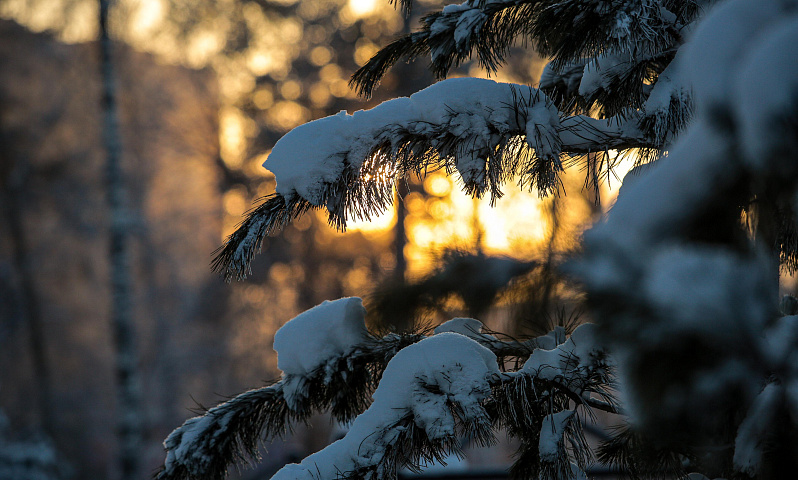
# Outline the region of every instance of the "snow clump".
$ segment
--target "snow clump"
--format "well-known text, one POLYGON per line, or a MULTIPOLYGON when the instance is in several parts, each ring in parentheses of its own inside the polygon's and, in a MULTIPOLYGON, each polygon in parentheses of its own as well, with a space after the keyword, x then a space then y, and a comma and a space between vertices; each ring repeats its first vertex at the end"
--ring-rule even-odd
POLYGON ((290 406, 295 405, 305 380, 315 370, 328 367, 334 370, 336 366, 328 364, 330 360, 345 356, 368 337, 368 332, 365 326, 365 317, 366 311, 362 303, 362 299, 357 297, 350 297, 325 302, 302 313, 287 323, 276 332, 274 339, 274 349, 278 355, 278 368, 283 372, 284 396, 290 406))
POLYGON ((489 350, 463 335, 446 332, 425 339, 401 350, 388 364, 378 387, 373 395, 374 403, 362 414, 356 418, 346 436, 320 451, 306 458, 299 464, 289 464, 274 475, 273 480, 310 480, 320 478, 338 478, 340 474, 368 470, 375 472, 377 478, 383 478, 381 467, 391 463, 386 458, 411 423, 422 430, 429 440, 436 441, 455 438, 455 418, 450 405, 456 405, 460 422, 490 422, 481 403, 492 391, 488 380, 499 373, 495 355, 489 350))

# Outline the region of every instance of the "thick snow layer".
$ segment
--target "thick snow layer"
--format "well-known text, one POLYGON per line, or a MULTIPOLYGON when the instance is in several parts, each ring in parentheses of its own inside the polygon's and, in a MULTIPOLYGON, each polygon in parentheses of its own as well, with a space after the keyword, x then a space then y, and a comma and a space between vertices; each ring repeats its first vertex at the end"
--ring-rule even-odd
POLYGON ((409 417, 432 440, 454 436, 455 419, 449 406, 450 402, 459 405, 464 421, 472 421, 486 414, 480 403, 490 392, 489 377, 500 374, 495 355, 471 339, 455 333, 441 333, 404 348, 389 362, 378 387, 373 396, 374 402, 365 412, 356 418, 346 436, 321 451, 306 458, 299 464, 291 464, 280 470, 273 478, 281 480, 313 480, 338 478, 338 474, 360 469, 378 466, 388 450, 397 440, 404 428, 395 428, 401 420, 409 417))
POLYGON ((443 125, 449 134, 468 139, 469 149, 463 149, 457 168, 466 179, 475 179, 484 174, 485 154, 495 147, 509 131, 525 130, 529 121, 539 133, 535 138, 527 139, 531 146, 545 155, 556 153, 559 116, 544 94, 529 87, 496 82, 491 80, 472 78, 456 78, 439 82, 410 96, 387 101, 369 110, 362 110, 349 115, 344 112, 308 123, 294 129, 279 140, 263 165, 275 174, 277 181, 276 192, 290 199, 297 195, 316 205, 323 204, 326 185, 337 182, 346 169, 359 169, 374 147, 386 141, 394 147, 397 137, 392 129, 402 127, 417 135, 434 137, 443 125), (520 113, 513 109, 517 100, 520 105, 520 113))
POLYGON ((366 152, 359 158, 353 155, 351 159, 345 153, 357 148, 359 137, 373 138, 381 127, 394 122, 401 124, 412 119, 413 107, 409 98, 403 97, 386 102, 374 109, 367 111, 358 111, 349 116, 344 110, 335 115, 304 124, 292 130, 278 141, 263 166, 271 171, 277 179, 277 192, 289 198, 298 195, 316 205, 322 203, 325 184, 334 183, 339 179, 348 161, 357 169, 366 156, 366 152))
POLYGON ((730 98, 732 86, 735 76, 735 68, 741 56, 761 30, 779 18, 782 2, 775 0, 764 1, 732 0, 720 4, 711 10, 705 19, 701 21, 685 47, 684 73, 689 80, 694 90, 698 107, 708 107, 727 102, 730 98))
POLYGON ((746 159, 754 168, 763 169, 768 163, 776 165, 778 173, 795 174, 794 149, 798 141, 795 137, 794 123, 791 131, 786 124, 791 121, 795 122, 798 114, 798 54, 793 47, 798 44, 798 14, 791 19, 774 26, 748 49, 748 54, 741 62, 743 66, 736 80, 733 97, 737 100, 732 103, 741 132, 746 159), (787 150, 792 150, 793 158, 785 154, 787 150))
POLYGON ((362 299, 358 297, 350 297, 325 302, 302 313, 282 326, 274 335, 274 349, 278 355, 278 368, 285 374, 306 375, 321 367, 332 358, 343 355, 362 342, 366 338, 365 315, 366 311, 362 304, 362 299))
POLYGON ((289 406, 294 406, 303 390, 305 379, 314 370, 327 366, 327 362, 337 357, 344 356, 367 338, 367 330, 365 326, 365 310, 359 297, 349 297, 323 303, 304 312, 288 322, 276 332, 273 345, 278 354, 278 367, 283 373, 283 394, 289 406))

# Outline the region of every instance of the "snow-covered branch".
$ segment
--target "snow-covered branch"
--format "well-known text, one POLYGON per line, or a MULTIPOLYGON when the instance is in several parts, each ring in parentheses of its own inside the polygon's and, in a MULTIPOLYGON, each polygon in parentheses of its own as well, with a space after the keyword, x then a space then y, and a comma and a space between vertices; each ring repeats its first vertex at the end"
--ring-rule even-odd
POLYGON ((401 59, 411 60, 428 54, 431 59, 431 69, 437 78, 444 78, 450 69, 475 55, 488 71, 496 71, 504 62, 509 49, 519 37, 524 41, 533 40, 543 55, 555 57, 558 65, 607 52, 652 56, 671 47, 682 39, 679 33, 683 20, 684 12, 671 12, 660 1, 630 2, 613 2, 574 0, 470 0, 460 4, 447 5, 443 10, 423 17, 421 29, 397 40, 382 49, 352 77, 351 83, 362 95, 369 96, 387 70, 401 59))
POLYGON ((773 478, 792 474, 797 466, 793 456, 784 452, 798 449, 795 433, 798 402, 784 386, 798 384, 798 371, 793 367, 798 341, 798 322, 794 316, 779 317, 776 308, 779 258, 795 257, 798 246, 794 233, 795 215, 781 215, 778 209, 794 203, 798 189, 797 149, 798 61, 788 46, 798 42, 798 19, 794 2, 776 0, 755 3, 733 0, 718 5, 695 29, 688 44, 679 52, 678 67, 686 78, 675 82, 668 69, 660 75, 645 110, 665 110, 690 84, 697 117, 671 147, 667 158, 657 161, 644 175, 627 179, 608 219, 585 233, 585 254, 572 267, 586 287, 593 308, 625 376, 624 385, 636 423, 668 446, 698 453, 713 452, 715 464, 729 465, 711 476, 773 478), (744 226, 740 219, 741 205, 757 222, 744 226))
POLYGON ((575 409, 581 406, 589 416, 590 408, 585 400, 595 393, 613 401, 606 389, 612 382, 606 355, 595 343, 591 325, 580 326, 563 344, 553 345, 556 335, 539 338, 539 344, 553 347, 549 349, 536 348, 521 370, 511 373, 499 373, 495 354, 485 347, 497 343, 496 338, 480 333, 481 324, 473 319, 455 319, 438 328, 435 335, 406 348, 391 360, 374 395, 374 404, 355 420, 348 434, 341 440, 296 464, 287 466, 274 477, 279 479, 394 478, 398 467, 417 468, 421 461, 440 460, 452 453, 459 454, 458 437, 474 438, 481 445, 493 440, 492 424, 502 424, 525 442, 532 438, 537 442, 530 458, 522 451, 517 463, 535 477, 555 479, 569 478, 585 468, 590 456, 575 409), (570 455, 564 446, 570 444, 570 455))
POLYGON ((583 437, 582 423, 577 420, 576 410, 580 407, 584 415, 591 416, 593 406, 618 414, 615 400, 611 392, 614 385, 612 365, 605 352, 595 341, 594 325, 579 326, 566 341, 552 348, 537 348, 519 371, 506 374, 505 380, 495 388, 488 408, 495 412, 498 423, 506 428, 511 435, 521 440, 516 462, 512 467, 513 478, 573 478, 586 468, 591 455, 583 437), (574 456, 566 455, 564 446, 567 441, 574 456))
POLYGON ((639 129, 651 143, 651 147, 661 150, 682 130, 686 127, 692 115, 691 93, 683 75, 678 72, 678 62, 673 60, 677 53, 675 48, 650 57, 641 57, 628 54, 606 54, 588 61, 584 60, 558 67, 550 63, 545 67, 540 79, 540 89, 545 92, 561 112, 586 114, 598 111, 599 118, 637 116, 639 129))
POLYGON ((500 375, 495 355, 469 338, 455 333, 441 333, 410 346, 399 352, 389 363, 373 396, 374 402, 371 407, 356 419, 345 437, 319 452, 304 459, 301 463, 286 466, 275 475, 274 479, 309 480, 332 480, 341 478, 374 479, 394 479, 399 468, 406 466, 417 467, 422 459, 439 460, 452 453, 458 453, 458 438, 464 434, 482 444, 490 444, 493 440, 490 418, 481 402, 491 394, 489 379, 500 375))
MULTIPOLYGON (((604 351, 595 344, 590 324, 579 327, 567 340, 562 329, 524 342, 506 342, 481 332, 482 324, 474 319, 454 319, 438 327, 433 336, 391 334, 379 339, 366 333, 361 299, 352 297, 324 303, 296 317, 279 330, 274 338, 282 380, 270 386, 244 393, 185 422, 166 439, 167 458, 157 480, 214 479, 224 478, 230 465, 257 457, 259 441, 277 438, 317 411, 328 410, 343 423, 357 417, 346 439, 279 474, 293 478, 315 475, 333 479, 339 474, 355 478, 391 478, 399 467, 415 468, 421 460, 439 459, 458 451, 458 440, 462 435, 485 444, 493 441, 492 425, 499 423, 521 430, 540 429, 544 416, 581 406, 589 414, 592 401, 602 409, 614 403, 606 389, 613 383, 604 351), (496 353, 503 357, 529 358, 519 372, 500 373, 496 353), (374 404, 367 399, 373 390, 374 404)), ((581 433, 577 425, 563 432, 575 443, 581 433)))
POLYGON ((634 118, 598 120, 583 116, 560 118, 557 110, 543 93, 530 87, 500 83, 485 79, 462 78, 442 81, 411 96, 387 101, 372 109, 349 115, 343 112, 297 127, 278 141, 264 165, 277 177, 277 194, 249 213, 246 220, 218 252, 213 267, 228 279, 245 277, 249 264, 262 239, 308 209, 326 207, 331 225, 343 229, 350 217, 366 219, 385 210, 393 201, 392 188, 396 177, 441 168, 458 173, 468 193, 478 197, 489 191, 492 199, 500 198, 502 185, 513 177, 544 195, 556 191, 563 166, 560 156, 650 146, 637 128, 634 118))
POLYGON ((424 336, 390 334, 380 339, 368 335, 364 325, 364 311, 360 298, 346 298, 331 302, 326 302, 298 316, 279 330, 275 340, 279 366, 283 371, 283 378, 273 385, 244 393, 210 409, 201 416, 190 419, 170 434, 164 443, 167 453, 163 469, 157 476, 157 480, 214 479, 224 478, 230 464, 258 457, 257 449, 262 439, 273 439, 290 431, 292 424, 307 420, 314 412, 330 410, 334 417, 343 422, 349 421, 367 408, 370 394, 376 386, 388 361, 405 346, 419 341, 424 336))

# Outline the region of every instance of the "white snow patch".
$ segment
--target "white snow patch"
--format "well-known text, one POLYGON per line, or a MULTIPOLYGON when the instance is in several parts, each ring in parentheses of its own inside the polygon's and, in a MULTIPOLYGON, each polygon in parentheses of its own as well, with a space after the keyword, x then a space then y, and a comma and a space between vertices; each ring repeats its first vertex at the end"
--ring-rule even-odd
POLYGON ((773 168, 773 164, 780 165, 780 169, 794 174, 795 168, 794 158, 773 158, 786 150, 784 144, 795 146, 797 139, 783 137, 789 130, 781 127, 786 118, 790 118, 795 121, 797 114, 795 109, 798 105, 798 55, 793 47, 798 44, 798 15, 793 18, 772 28, 749 48, 748 54, 742 62, 742 68, 737 76, 733 95, 734 101, 730 103, 735 112, 742 135, 742 144, 746 155, 745 159, 752 166, 760 170, 767 167, 773 168))
POLYGON ((273 346, 278 355, 278 367, 283 373, 283 395, 289 405, 293 408, 300 399, 308 374, 324 366, 332 359, 345 355, 366 339, 368 334, 365 324, 365 310, 359 297, 349 297, 323 303, 304 312, 288 322, 275 333, 273 346))
POLYGON ((500 374, 495 355, 471 339, 455 333, 441 333, 404 348, 389 362, 378 387, 373 396, 374 402, 365 412, 356 418, 345 437, 322 450, 304 459, 301 463, 286 466, 274 476, 274 480, 303 480, 337 478, 338 474, 379 465, 389 447, 397 441, 403 429, 393 427, 402 419, 410 415, 417 426, 423 429, 432 440, 453 436, 455 420, 447 402, 458 403, 467 420, 486 415, 480 403, 490 392, 489 377, 500 374), (433 385, 438 388, 427 388, 433 385))
POLYGON ((583 324, 576 328, 569 338, 563 343, 551 349, 536 348, 522 368, 523 371, 542 379, 551 380, 566 376, 577 368, 588 367, 594 363, 597 353, 601 348, 597 343, 595 337, 595 324, 583 324))
POLYGON ((780 15, 780 2, 772 1, 732 0, 718 4, 699 24, 684 48, 685 53, 684 72, 694 90, 698 107, 706 107, 730 100, 731 87, 735 77, 734 70, 741 56, 741 52, 745 52, 754 38, 760 34, 762 29, 773 23, 780 15))
POLYGON ((563 435, 571 420, 575 413, 575 410, 564 410, 553 414, 547 415, 543 420, 541 427, 539 441, 539 453, 541 461, 551 463, 556 462, 563 447, 563 435))
POLYGON ((401 127, 419 135, 432 135, 434 127, 444 125, 455 135, 471 140, 471 151, 463 150, 457 167, 464 178, 479 182, 484 173, 484 157, 486 152, 495 147, 507 131, 525 129, 524 119, 528 117, 547 133, 533 145, 546 155, 556 144, 554 130, 558 125, 556 111, 547 107, 538 113, 539 105, 551 104, 543 93, 529 87, 496 82, 491 80, 474 78, 455 78, 439 82, 410 96, 387 101, 369 110, 360 110, 349 116, 345 111, 300 126, 281 137, 262 166, 274 172, 277 182, 276 192, 290 200, 298 196, 315 205, 322 205, 327 185, 338 182, 347 168, 357 171, 375 146, 386 141, 395 147, 397 138, 391 127, 401 127), (530 99, 526 104, 531 113, 522 111, 518 116, 512 107, 513 99, 530 99))
POLYGON ((364 340, 368 336, 365 324, 365 310, 360 297, 350 297, 325 302, 302 313, 282 326, 274 335, 274 349, 278 355, 278 367, 284 374, 307 375, 322 366, 330 359, 345 354, 364 340))

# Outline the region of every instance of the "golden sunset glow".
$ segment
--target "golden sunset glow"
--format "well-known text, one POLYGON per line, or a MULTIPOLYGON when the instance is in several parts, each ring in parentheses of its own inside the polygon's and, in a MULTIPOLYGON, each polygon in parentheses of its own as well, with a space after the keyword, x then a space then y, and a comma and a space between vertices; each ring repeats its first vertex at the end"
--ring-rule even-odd
POLYGON ((390 208, 380 215, 371 218, 371 220, 354 220, 348 223, 347 227, 347 231, 368 233, 373 232, 384 232, 390 229, 395 225, 396 219, 395 209, 390 208))
MULTIPOLYGON (((633 154, 629 154, 623 157, 620 157, 606 181, 602 183, 601 187, 602 203, 607 210, 614 204, 617 198, 622 181, 628 172, 633 168, 635 163, 638 159, 637 155, 633 154)), ((607 154, 614 158, 618 155, 618 151, 610 150, 607 154)))
MULTIPOLYGON (((219 143, 221 160, 231 169, 242 169, 248 175, 267 179, 272 175, 260 166, 269 152, 250 151, 253 140, 264 126, 282 134, 321 115, 319 111, 342 99, 357 98, 348 84, 347 60, 363 66, 384 42, 384 35, 399 33, 404 24, 401 14, 387 2, 379 0, 341 0, 335 3, 289 0, 275 2, 285 6, 296 5, 296 14, 280 16, 251 1, 241 4, 247 29, 255 33, 244 50, 232 54, 224 53, 225 43, 236 26, 224 15, 201 17, 184 38, 177 35, 175 13, 165 0, 121 0, 117 7, 127 20, 115 34, 135 48, 153 53, 166 61, 201 68, 211 67, 216 74, 221 105, 219 112, 219 143), (346 60, 330 47, 331 27, 313 23, 321 16, 335 14, 337 28, 344 29, 359 22, 359 35, 351 40, 355 46, 346 60), (308 79, 291 71, 293 62, 301 57, 316 70, 308 79), (244 100, 257 109, 255 116, 246 111, 244 100)), ((523 191, 513 183, 504 186, 504 196, 491 207, 489 198, 475 200, 463 193, 457 179, 439 171, 430 173, 400 201, 406 210, 405 229, 408 241, 405 250, 409 276, 422 274, 430 270, 435 252, 454 247, 528 259, 540 252, 551 231, 550 200, 541 200, 535 192, 523 191)), ((56 29, 64 40, 87 41, 96 36, 94 2, 78 0, 71 12, 83 12, 82 16, 66 22, 47 12, 62 11, 65 0, 9 0, 0 4, 1 15, 18 19, 35 30, 56 29)), ((258 186, 255 193, 235 186, 224 194, 222 209, 225 214, 223 236, 229 235, 241 220, 241 214, 251 207, 253 198, 273 193, 273 180, 258 186)), ((345 235, 351 232, 382 241, 392 235, 397 219, 395 207, 369 220, 350 220, 345 235)), ((507 82, 526 83, 517 74, 538 78, 543 62, 530 60, 526 72, 502 71, 490 74, 473 64, 467 75, 507 82)), ((617 195, 618 180, 601 187, 605 206, 617 195)), ((348 281, 352 286, 363 284, 366 275, 363 268, 353 270, 348 281)), ((342 236, 331 228, 315 240, 323 243, 342 236)), ((309 216, 297 219, 295 231, 305 231, 310 225, 309 216)), ((577 207, 571 215, 577 224, 587 213, 577 207)), ((632 165, 629 160, 615 172, 621 178, 632 165)), ((385 266, 393 263, 386 253, 385 266)))
POLYGON ((360 17, 364 17, 369 15, 375 12, 381 5, 378 0, 348 0, 348 7, 355 16, 360 17))
POLYGON ((423 182, 427 197, 413 191, 403 199, 408 212, 406 223, 408 242, 405 253, 408 260, 408 273, 411 277, 426 273, 431 266, 432 253, 453 247, 471 250, 478 248, 487 253, 505 254, 518 258, 532 257, 548 231, 548 223, 542 211, 544 204, 535 193, 522 191, 516 184, 509 184, 504 187, 505 196, 491 207, 489 198, 475 200, 463 192, 452 177, 448 176, 441 170, 427 175, 423 182))

